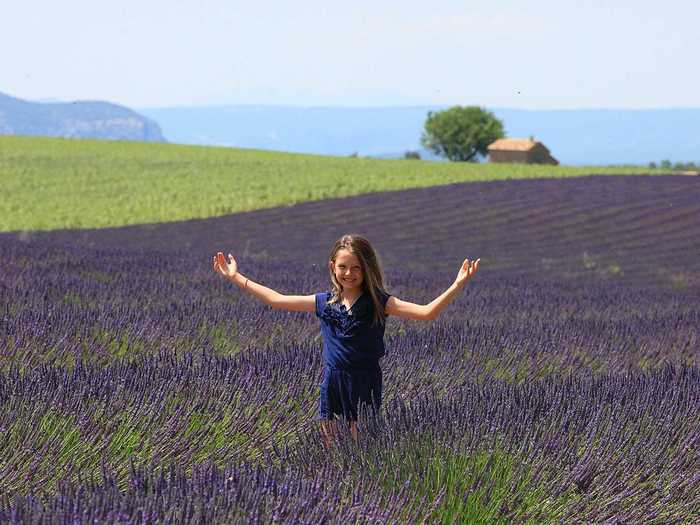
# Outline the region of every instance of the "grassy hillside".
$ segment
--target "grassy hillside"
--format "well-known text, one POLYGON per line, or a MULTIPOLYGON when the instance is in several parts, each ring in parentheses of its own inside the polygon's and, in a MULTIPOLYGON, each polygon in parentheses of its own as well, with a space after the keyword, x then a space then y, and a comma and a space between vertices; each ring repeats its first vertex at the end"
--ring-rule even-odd
POLYGON ((225 215, 230 213, 334 197, 446 184, 455 182, 580 176, 593 173, 610 174, 655 173, 645 168, 597 168, 475 164, 329 157, 236 149, 125 142, 87 141, 7 136, 0 139, 0 231, 89 228, 160 222, 225 215))

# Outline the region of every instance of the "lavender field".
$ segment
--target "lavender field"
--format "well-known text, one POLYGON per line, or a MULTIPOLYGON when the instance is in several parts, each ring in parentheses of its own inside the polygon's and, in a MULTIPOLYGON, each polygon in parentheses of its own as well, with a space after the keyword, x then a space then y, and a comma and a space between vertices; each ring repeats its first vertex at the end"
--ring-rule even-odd
POLYGON ((634 176, 473 183, 314 202, 211 219, 100 230, 1 233, 0 316, 0 522, 21 523, 587 523, 698 523, 700 508, 700 181, 695 177, 634 176), (321 366, 318 322, 312 315, 271 311, 212 274, 209 257, 217 249, 237 255, 241 273, 286 293, 311 293, 328 288, 325 258, 334 238, 350 231, 365 234, 377 248, 385 268, 389 292, 416 302, 430 300, 451 283, 464 256, 483 259, 479 275, 434 323, 388 320, 383 362, 385 393, 380 418, 365 419, 358 444, 346 439, 329 453, 322 445, 316 419, 321 366))

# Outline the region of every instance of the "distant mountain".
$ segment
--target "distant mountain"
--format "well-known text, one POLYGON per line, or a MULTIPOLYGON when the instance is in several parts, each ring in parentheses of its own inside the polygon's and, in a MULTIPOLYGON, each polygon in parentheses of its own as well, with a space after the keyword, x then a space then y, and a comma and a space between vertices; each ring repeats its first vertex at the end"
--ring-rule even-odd
POLYGON ((79 101, 67 103, 42 103, 26 101, 0 93, 0 135, 34 135, 75 138, 83 138, 161 142, 165 140, 158 124, 152 120, 122 106, 106 102, 96 101, 79 101))
MULTIPOLYGON (((332 155, 349 155, 355 153, 361 156, 400 157, 408 150, 421 150, 420 137, 428 111, 437 111, 447 106, 385 107, 370 107, 219 106, 215 107, 140 108, 141 113, 159 122, 169 140, 176 143, 214 145, 332 155)), ((645 164, 666 159, 676 162, 700 162, 700 109, 659 109, 625 110, 592 109, 570 110, 529 110, 490 108, 503 122, 508 136, 526 138, 532 136, 544 143, 563 165, 594 165, 645 164)))

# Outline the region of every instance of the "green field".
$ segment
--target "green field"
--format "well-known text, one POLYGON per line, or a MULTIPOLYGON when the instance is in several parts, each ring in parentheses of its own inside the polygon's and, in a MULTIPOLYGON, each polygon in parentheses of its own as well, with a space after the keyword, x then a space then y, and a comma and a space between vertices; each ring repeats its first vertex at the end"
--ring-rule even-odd
POLYGON ((470 181, 580 176, 592 174, 659 174, 663 171, 637 167, 610 168, 458 163, 332 157, 224 148, 129 142, 120 142, 4 136, 0 138, 0 231, 47 230, 66 228, 93 228, 202 218, 320 199, 470 181))

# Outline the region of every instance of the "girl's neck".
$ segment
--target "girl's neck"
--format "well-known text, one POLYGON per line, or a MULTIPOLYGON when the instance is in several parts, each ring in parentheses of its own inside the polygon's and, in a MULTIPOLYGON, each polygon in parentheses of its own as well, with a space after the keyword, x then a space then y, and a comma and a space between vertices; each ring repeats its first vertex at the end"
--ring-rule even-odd
POLYGON ((343 290, 340 295, 341 301, 347 302, 353 304, 362 294, 364 290, 360 289, 361 290, 354 290, 350 292, 343 290))

